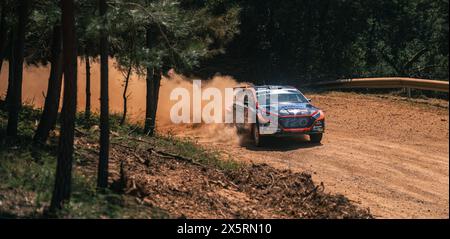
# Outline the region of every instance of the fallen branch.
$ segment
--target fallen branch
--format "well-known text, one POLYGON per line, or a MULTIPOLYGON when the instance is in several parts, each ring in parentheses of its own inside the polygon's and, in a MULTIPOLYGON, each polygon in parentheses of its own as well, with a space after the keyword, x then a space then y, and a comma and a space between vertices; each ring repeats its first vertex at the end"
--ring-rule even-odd
POLYGON ((320 185, 315 186, 312 190, 305 195, 302 201, 303 201, 307 200, 310 196, 318 192, 319 188, 321 189, 320 192, 323 192, 324 188, 324 185, 322 181, 320 184, 320 185))
POLYGON ((132 152, 133 156, 138 159, 141 163, 145 164, 147 160, 144 159, 137 154, 138 153, 132 152))
POLYGON ((76 128, 74 129, 75 131, 76 132, 83 136, 87 136, 88 134, 84 132, 79 129, 76 128))
POLYGON ((156 150, 152 148, 151 148, 147 150, 149 151, 149 152, 161 157, 168 158, 177 159, 175 160, 185 161, 191 163, 195 165, 204 167, 205 166, 201 164, 190 158, 184 157, 180 155, 170 153, 156 150))
POLYGON ((136 149, 127 145, 124 145, 120 143, 115 142, 111 142, 112 145, 115 145, 120 146, 127 149, 131 150, 135 150, 136 149))
POLYGON ((272 173, 269 173, 269 177, 270 176, 272 180, 271 184, 268 189, 269 190, 274 186, 275 182, 275 181, 274 177, 272 173))

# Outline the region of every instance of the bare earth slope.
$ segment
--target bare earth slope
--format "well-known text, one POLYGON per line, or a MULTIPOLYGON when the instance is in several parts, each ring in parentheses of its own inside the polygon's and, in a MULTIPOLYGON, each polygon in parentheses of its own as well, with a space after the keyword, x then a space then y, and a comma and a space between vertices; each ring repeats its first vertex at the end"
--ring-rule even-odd
POLYGON ((307 139, 283 139, 271 140, 264 148, 255 148, 248 142, 237 144, 233 142, 212 142, 206 137, 198 137, 199 142, 207 144, 229 153, 237 159, 255 163, 266 163, 279 169, 289 169, 299 172, 304 171, 312 173, 314 181, 326 184, 326 191, 343 194, 365 207, 369 207, 375 216, 385 218, 449 218, 449 155, 448 102, 438 101, 441 106, 435 106, 436 102, 414 103, 397 98, 332 92, 323 94, 310 94, 314 104, 324 110, 327 116, 327 130, 322 146, 309 144, 307 139))

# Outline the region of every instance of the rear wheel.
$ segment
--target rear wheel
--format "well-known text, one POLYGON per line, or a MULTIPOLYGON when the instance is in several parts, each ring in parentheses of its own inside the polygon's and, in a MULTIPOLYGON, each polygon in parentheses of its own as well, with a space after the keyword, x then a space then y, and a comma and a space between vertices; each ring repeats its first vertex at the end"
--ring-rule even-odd
POLYGON ((319 134, 312 134, 310 135, 310 139, 311 143, 315 143, 316 144, 321 143, 322 137, 323 139, 323 134, 321 133, 319 134))
POLYGON ((252 129, 252 134, 255 146, 259 147, 263 145, 264 140, 263 136, 261 136, 259 129, 258 123, 254 123, 252 129))

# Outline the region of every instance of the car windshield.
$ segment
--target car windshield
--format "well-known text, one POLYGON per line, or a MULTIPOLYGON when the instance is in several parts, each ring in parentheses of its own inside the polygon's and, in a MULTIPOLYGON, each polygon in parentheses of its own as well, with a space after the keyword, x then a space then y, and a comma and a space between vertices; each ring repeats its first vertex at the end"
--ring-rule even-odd
POLYGON ((308 101, 301 93, 297 92, 281 92, 277 93, 275 92, 273 93, 259 93, 258 96, 258 102, 261 104, 270 105, 270 96, 278 96, 278 103, 282 104, 285 103, 308 103, 308 101))

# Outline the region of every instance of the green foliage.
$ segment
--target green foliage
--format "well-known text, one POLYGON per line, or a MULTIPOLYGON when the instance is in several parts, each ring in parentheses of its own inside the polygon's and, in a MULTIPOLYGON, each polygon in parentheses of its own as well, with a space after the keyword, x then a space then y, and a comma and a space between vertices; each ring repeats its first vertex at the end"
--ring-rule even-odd
POLYGON ((26 63, 35 65, 40 64, 46 65, 50 61, 51 49, 50 50, 53 26, 59 24, 61 11, 58 5, 59 1, 57 0, 45 0, 43 1, 37 1, 33 2, 32 8, 29 14, 29 21, 27 26, 25 54, 26 58, 26 63))
POLYGON ((448 71, 446 70, 448 66, 448 1, 436 1, 416 0, 414 1, 400 1, 396 2, 390 1, 371 2, 368 6, 368 16, 366 22, 366 30, 361 33, 357 43, 366 50, 360 52, 366 57, 365 61, 360 62, 360 68, 368 70, 369 74, 410 76, 443 79, 448 79, 448 71), (374 68, 374 73, 369 70, 374 68))
POLYGON ((222 52, 224 43, 229 41, 237 32, 238 18, 238 8, 231 9, 225 15, 213 16, 206 7, 186 9, 179 1, 173 0, 143 1, 128 1, 116 0, 110 2, 110 11, 108 16, 111 46, 113 54, 119 63, 118 68, 125 72, 130 66, 138 73, 143 73, 145 68, 151 68, 164 69, 175 68, 180 71, 191 69, 199 64, 200 60, 206 57, 222 52), (145 35, 150 28, 150 39, 145 35))
MULTIPOLYGON (((431 1, 425 0, 396 1, 388 0, 373 1, 361 0, 305 0, 273 1, 269 0, 227 1, 206 1, 218 9, 223 5, 238 4, 242 9, 240 20, 240 35, 228 45, 227 54, 203 62, 202 67, 211 73, 220 72, 226 74, 231 74, 244 81, 252 81, 258 83, 301 83, 325 79, 384 76, 406 76, 448 80, 448 0, 431 1)), ((196 3, 203 1, 189 0, 196 3)))
MULTIPOLYGON (((209 5, 193 7, 188 7, 176 0, 157 0, 153 1, 141 0, 126 1, 122 0, 108 0, 107 28, 110 44, 110 55, 118 60, 117 68, 125 73, 130 66, 137 74, 144 74, 147 67, 161 69, 175 68, 180 71, 187 70, 199 65, 201 59, 224 52, 225 43, 229 42, 238 31, 238 23, 239 7, 232 7, 219 14, 209 5), (146 29, 152 29, 152 41, 149 46, 146 37, 146 29)), ((47 64, 50 58, 52 29, 54 25, 60 22, 59 0, 45 0, 43 1, 32 1, 32 5, 27 26, 26 45, 26 64, 47 64)), ((80 0, 76 2, 76 22, 78 46, 78 52, 80 56, 98 57, 99 30, 102 26, 98 10, 98 1, 80 0)), ((6 19, 6 29, 10 30, 14 25, 16 18, 14 11, 15 5, 13 1, 6 1, 2 8, 8 8, 6 19)))

